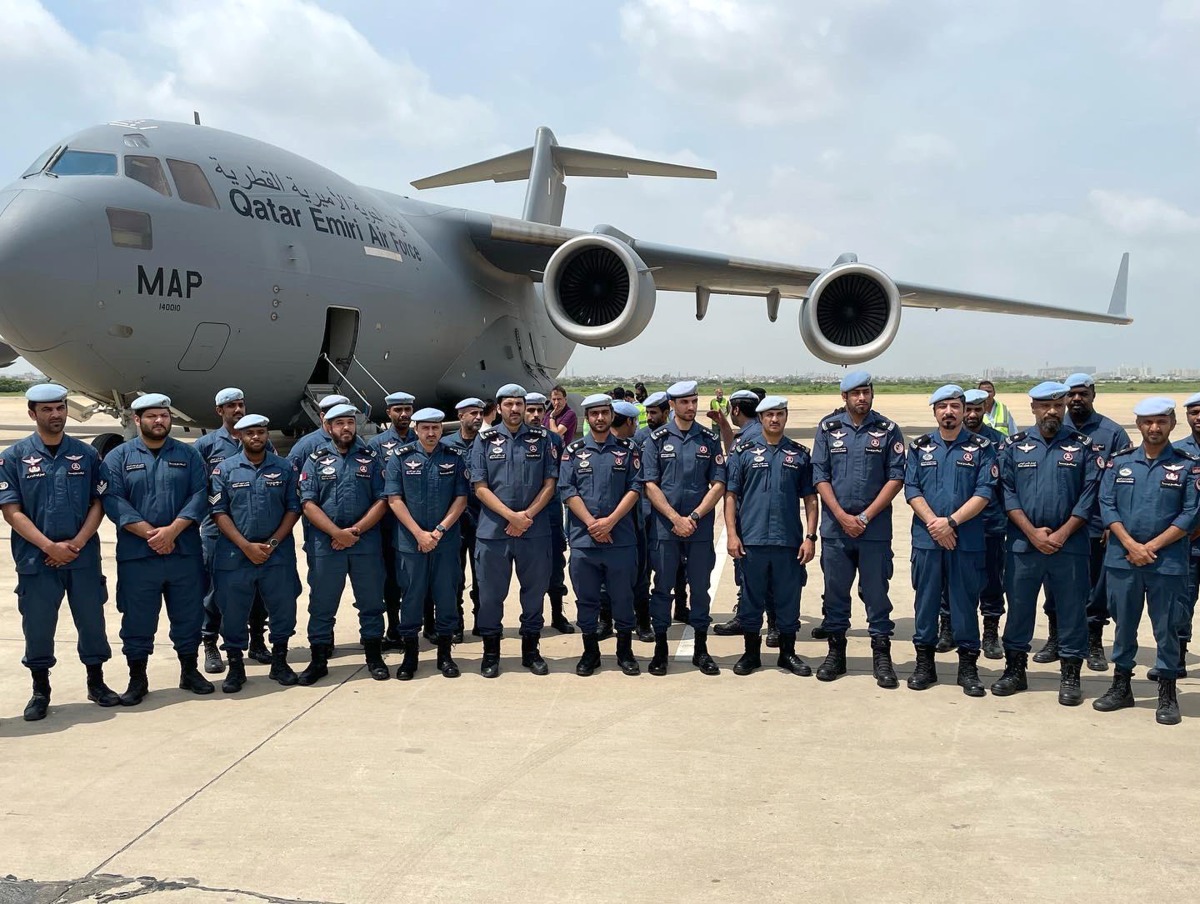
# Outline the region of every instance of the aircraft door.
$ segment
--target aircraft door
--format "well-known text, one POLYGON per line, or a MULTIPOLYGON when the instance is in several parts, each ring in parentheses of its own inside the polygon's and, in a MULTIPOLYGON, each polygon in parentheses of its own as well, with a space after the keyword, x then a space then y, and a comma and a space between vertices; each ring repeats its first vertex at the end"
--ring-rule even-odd
POLYGON ((330 306, 327 310, 326 321, 320 356, 309 382, 340 386, 353 363, 358 336, 360 314, 357 308, 330 306))

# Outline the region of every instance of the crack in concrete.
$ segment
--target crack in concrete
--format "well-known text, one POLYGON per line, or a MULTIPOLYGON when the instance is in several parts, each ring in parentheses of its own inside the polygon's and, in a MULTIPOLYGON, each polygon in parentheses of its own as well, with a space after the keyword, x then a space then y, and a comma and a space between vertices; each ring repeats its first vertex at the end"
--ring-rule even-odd
POLYGON ((97 904, 111 904, 161 892, 172 892, 186 889, 226 896, 235 894, 272 904, 337 904, 337 902, 281 897, 246 889, 204 886, 194 878, 162 879, 147 876, 129 877, 112 874, 96 874, 73 880, 43 881, 20 879, 10 874, 0 879, 0 904, 74 904, 78 902, 93 901, 97 904))

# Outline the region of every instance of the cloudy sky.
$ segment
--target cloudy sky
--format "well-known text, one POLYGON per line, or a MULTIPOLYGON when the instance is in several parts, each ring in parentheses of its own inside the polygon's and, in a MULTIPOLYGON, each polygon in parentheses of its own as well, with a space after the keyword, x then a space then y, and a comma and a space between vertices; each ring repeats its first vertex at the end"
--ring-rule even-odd
MULTIPOLYGON (((1131 251, 1130 308, 1138 322, 1126 328, 945 312, 906 311, 897 342, 873 367, 887 374, 1051 365, 1200 367, 1190 343, 1200 271, 1200 94, 1200 0, 1012 0, 1003 4, 949 0, 625 0, 607 4, 427 2, 379 4, 269 0, 183 2, 0 0, 0 114, 6 124, 0 171, 14 177, 54 140, 93 123, 137 116, 187 121, 199 109, 204 123, 280 144, 366 184, 409 193, 408 181, 527 145, 538 125, 553 127, 561 144, 712 166, 719 180, 575 180, 569 186, 565 223, 585 229, 602 222, 647 239, 802 264, 824 264, 848 249, 900 279, 1096 310, 1105 308, 1121 252, 1131 251)), ((642 337, 621 349, 576 351, 569 372, 799 372, 815 368, 797 334, 798 303, 785 301, 778 323, 769 324, 759 299, 714 298, 708 319, 697 324, 690 296, 660 295, 655 319, 642 337)), ((423 192, 429 200, 513 215, 520 211, 524 185, 484 185, 423 192)))

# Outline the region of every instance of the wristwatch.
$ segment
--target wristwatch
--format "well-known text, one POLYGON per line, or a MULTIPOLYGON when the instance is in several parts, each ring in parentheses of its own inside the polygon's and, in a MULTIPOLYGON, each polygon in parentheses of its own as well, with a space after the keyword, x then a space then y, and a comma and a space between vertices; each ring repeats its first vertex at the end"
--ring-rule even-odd
POLYGON ((701 520, 701 516, 695 511, 693 511, 688 516, 690 520, 697 523, 701 520))
POLYGON ((804 539, 814 542, 818 540, 818 533, 813 533, 811 534, 806 534, 804 539))
POLYGON ((439 534, 444 534, 447 532, 447 528, 440 524, 437 524, 433 530, 435 532, 439 534))
POLYGON ((272 537, 266 542, 270 549, 275 550, 279 545, 280 541, 276 538, 272 537))
POLYGON ((950 527, 955 530, 959 528, 958 522, 951 516, 947 517, 947 522, 950 527))
POLYGON ((856 516, 856 520, 857 520, 865 527, 869 525, 870 519, 863 513, 861 513, 856 516))

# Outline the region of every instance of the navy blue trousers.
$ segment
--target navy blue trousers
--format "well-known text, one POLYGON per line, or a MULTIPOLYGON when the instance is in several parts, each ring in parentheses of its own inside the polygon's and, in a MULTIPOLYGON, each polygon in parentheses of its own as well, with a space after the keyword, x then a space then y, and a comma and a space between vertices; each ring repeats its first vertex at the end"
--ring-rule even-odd
MULTIPOLYGON (((202 630, 202 640, 215 640, 221 635, 222 611, 217 597, 216 584, 212 563, 217 541, 216 535, 201 534, 204 565, 204 620, 202 630)), ((266 625, 268 613, 265 601, 260 594, 256 593, 251 605, 248 616, 248 623, 250 632, 257 635, 262 633, 266 625)))
POLYGON ((344 551, 335 551, 329 554, 310 557, 312 565, 308 575, 310 594, 308 613, 308 639, 310 644, 332 644, 337 613, 347 577, 350 581, 358 614, 360 640, 370 640, 382 638, 384 630, 384 566, 382 557, 368 554, 351 555, 344 551))
POLYGON ((300 588, 297 571, 293 564, 281 563, 265 567, 248 564, 234 569, 215 571, 213 575, 217 598, 221 605, 223 649, 247 650, 249 643, 248 618, 257 601, 262 601, 269 617, 269 639, 272 644, 285 642, 295 634, 297 615, 297 600, 300 588))
POLYGON ((482 636, 501 636, 503 632, 503 609, 514 567, 520 588, 520 633, 524 635, 540 635, 544 625, 544 599, 550 582, 553 537, 547 536, 534 538, 477 539, 475 565, 479 572, 480 602, 477 623, 482 636))
POLYGON ((1087 607, 1090 590, 1089 564, 1087 556, 1058 553, 1047 555, 1035 550, 1009 554, 1006 575, 1009 612, 1003 635, 1005 651, 1030 652, 1037 612, 1037 597, 1043 586, 1055 594, 1060 654, 1063 658, 1084 659, 1087 654, 1087 607))
POLYGON ((146 659, 153 653, 160 611, 165 604, 170 627, 169 634, 174 648, 178 653, 195 654, 199 648, 204 614, 203 592, 204 586, 204 568, 201 556, 157 555, 118 563, 117 606, 122 615, 120 634, 123 644, 123 654, 132 659, 146 659))
POLYGON ((807 577, 806 569, 798 560, 799 547, 767 546, 744 546, 745 556, 742 562, 743 598, 738 613, 738 621, 743 633, 756 633, 761 630, 764 614, 772 604, 776 615, 776 627, 781 634, 796 634, 799 628, 800 596, 807 577))
POLYGON ((938 632, 938 618, 942 596, 949 598, 952 630, 959 650, 977 651, 981 648, 977 610, 979 593, 985 580, 985 553, 939 549, 912 549, 911 575, 915 596, 915 620, 914 645, 935 646, 938 632))
POLYGON ((78 568, 57 568, 45 567, 32 574, 18 574, 16 591, 25 644, 23 663, 29 669, 51 669, 56 663, 54 640, 60 607, 65 594, 77 631, 77 654, 85 665, 102 664, 111 658, 111 649, 107 639, 103 607, 108 598, 106 580, 98 567, 78 568))
POLYGON ((1148 610, 1157 647, 1155 666, 1164 676, 1176 675, 1180 666, 1178 639, 1178 598, 1186 589, 1187 575, 1165 575, 1138 568, 1109 568, 1106 577, 1109 610, 1115 623, 1112 659, 1115 666, 1133 672, 1138 650, 1138 630, 1144 607, 1148 610))
POLYGON ((651 615, 653 628, 656 633, 668 630, 672 622, 672 598, 682 560, 686 559, 685 581, 690 599, 690 624, 696 632, 706 632, 710 623, 710 587, 711 575, 716 559, 711 539, 683 542, 673 538, 655 538, 651 543, 650 554, 654 576, 651 600, 651 615))
POLYGON ((458 608, 458 595, 461 584, 461 575, 457 567, 459 550, 454 543, 440 544, 430 553, 397 551, 397 567, 403 568, 407 577, 407 588, 401 603, 398 633, 401 638, 415 638, 421 632, 426 600, 431 598, 436 634, 441 635, 452 635, 459 629, 458 608))
POLYGON ((857 573, 860 597, 865 605, 870 636, 891 637, 894 631, 894 623, 891 618, 892 606, 889 595, 890 580, 893 574, 893 554, 890 541, 863 541, 857 538, 835 538, 822 541, 821 565, 825 580, 824 603, 824 627, 831 632, 845 632, 851 625, 851 586, 857 573))

